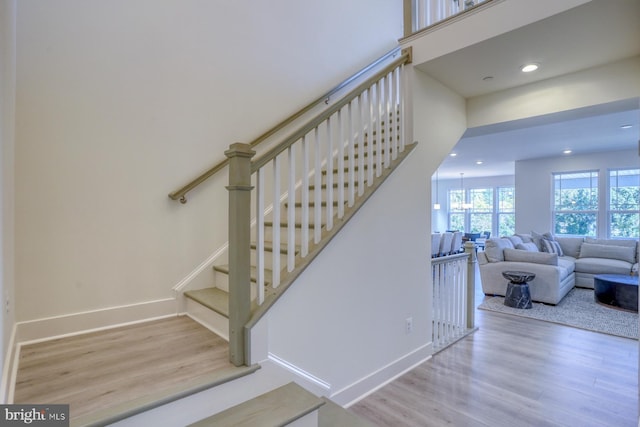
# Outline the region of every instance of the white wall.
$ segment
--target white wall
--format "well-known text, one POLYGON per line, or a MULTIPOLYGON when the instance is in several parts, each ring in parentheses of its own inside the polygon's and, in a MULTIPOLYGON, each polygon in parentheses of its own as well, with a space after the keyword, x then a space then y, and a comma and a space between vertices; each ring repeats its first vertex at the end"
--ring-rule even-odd
POLYGON ((468 99, 467 104, 468 123, 470 128, 566 111, 640 97, 640 56, 613 63, 510 89, 468 99))
POLYGON ((402 33, 402 3, 391 0, 370 0, 307 2, 284 0, 265 2, 210 0, 113 0, 106 2, 75 0, 21 0, 18 4, 17 19, 16 236, 16 317, 21 321, 172 297, 170 289, 226 241, 226 177, 217 177, 190 194, 187 206, 169 200, 166 195, 221 159, 229 143, 250 141, 275 123, 395 46, 402 33))
POLYGON ((329 384, 331 394, 342 403, 350 402, 363 392, 370 390, 400 367, 406 367, 431 353, 431 286, 429 270, 429 243, 430 199, 429 188, 430 176, 443 155, 455 145, 465 130, 463 99, 424 74, 417 71, 414 80, 415 119, 414 136, 419 143, 418 147, 369 200, 268 313, 269 352, 329 384), (411 334, 405 334, 405 320, 412 316, 414 328, 411 334))
MULTIPOLYGON (((626 151, 606 152, 587 155, 580 155, 523 161, 516 162, 516 188, 515 197, 516 219, 516 233, 529 233, 533 231, 543 233, 552 230, 552 173, 589 170, 599 170, 600 174, 599 197, 606 197, 606 183, 608 168, 636 168, 640 167, 638 152, 632 150, 626 151)), ((606 238, 606 224, 599 223, 598 237, 606 238)))
POLYGON ((16 88, 15 77, 16 52, 15 23, 15 16, 16 4, 15 0, 0 0, 0 172, 0 294, 2 303, 0 305, 0 366, 3 366, 3 361, 8 349, 9 341, 14 322, 14 217, 13 213, 14 199, 13 177, 14 171, 13 163, 15 131, 15 92, 16 88))

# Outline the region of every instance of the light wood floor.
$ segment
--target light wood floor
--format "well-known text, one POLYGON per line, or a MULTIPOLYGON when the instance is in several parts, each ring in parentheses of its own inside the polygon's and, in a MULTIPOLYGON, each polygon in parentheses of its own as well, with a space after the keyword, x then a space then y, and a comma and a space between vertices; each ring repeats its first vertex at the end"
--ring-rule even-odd
POLYGON ((21 351, 14 399, 15 403, 70 404, 70 417, 75 418, 96 410, 132 400, 196 378, 201 375, 232 366, 228 360, 228 345, 223 339, 187 317, 182 316, 24 346, 21 351))
MULTIPOLYGON (((476 309, 476 324, 479 330, 351 407, 351 411, 380 426, 442 426, 539 427, 543 426, 594 427, 634 427, 638 425, 638 341, 601 334, 550 323, 476 309)), ((477 293, 476 304, 480 303, 485 296, 477 293)))

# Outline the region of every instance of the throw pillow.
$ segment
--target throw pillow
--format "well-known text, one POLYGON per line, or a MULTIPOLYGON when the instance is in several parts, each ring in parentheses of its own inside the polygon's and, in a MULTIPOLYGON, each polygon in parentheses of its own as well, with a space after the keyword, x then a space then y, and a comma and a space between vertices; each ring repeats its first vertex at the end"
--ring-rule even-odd
POLYGON ((590 243, 583 243, 581 247, 579 258, 601 258, 622 260, 633 264, 635 261, 635 248, 629 247, 611 245, 590 243))
POLYGON ((544 246, 543 248, 542 240, 544 239, 544 235, 536 232, 532 230, 531 235, 533 243, 535 243, 538 248, 539 251, 544 251, 544 246))
POLYGON ((510 240, 505 238, 498 238, 496 239, 488 239, 485 243, 485 254, 489 262, 500 262, 504 260, 503 250, 507 248, 514 249, 514 247, 510 240))
POLYGON ((548 239, 544 238, 546 239, 542 239, 543 251, 545 252, 558 254, 558 256, 563 256, 564 254, 560 245, 557 241, 548 239))
POLYGON ((509 236, 507 237, 512 243, 514 247, 517 247, 518 245, 523 243, 523 241, 519 236, 513 235, 514 236, 509 236))
POLYGON ((523 243, 516 245, 516 249, 528 251, 533 252, 539 252, 538 247, 533 242, 529 242, 527 243, 523 243))
POLYGON ((558 255, 554 253, 534 252, 515 249, 510 249, 506 248, 508 249, 504 249, 504 255, 505 261, 520 262, 525 262, 538 264, 551 265, 558 266, 558 255))

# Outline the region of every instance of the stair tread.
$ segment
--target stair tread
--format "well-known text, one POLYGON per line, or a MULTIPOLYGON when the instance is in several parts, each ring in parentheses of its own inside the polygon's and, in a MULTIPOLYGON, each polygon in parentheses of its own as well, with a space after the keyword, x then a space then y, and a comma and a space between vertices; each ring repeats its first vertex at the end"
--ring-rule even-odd
MULTIPOLYGON (((206 288, 188 291, 184 293, 185 296, 212 310, 225 317, 229 317, 229 293, 219 288, 211 287, 210 288, 206 288)), ((253 311, 257 308, 257 304, 254 299, 251 303, 251 311, 253 311)))
POLYGON ((347 410, 330 400, 323 397, 325 404, 318 411, 318 427, 333 427, 338 426, 361 427, 373 427, 373 425, 363 418, 347 410))
MULTIPOLYGON (((301 208, 302 206, 302 202, 295 202, 294 207, 297 208, 301 208)), ((311 207, 315 207, 315 205, 316 205, 314 201, 309 201, 308 206, 311 207)), ((327 206, 327 202, 322 200, 321 205, 321 206, 325 207, 327 206)), ((333 206, 336 207, 338 206, 338 201, 333 201, 333 206)), ((288 208, 289 204, 287 201, 285 204, 286 208, 287 206, 288 208)), ((344 203, 347 204, 346 200, 344 203)))
POLYGON ((232 427, 264 425, 286 425, 320 408, 325 404, 324 400, 314 395, 295 383, 292 382, 232 407, 221 412, 190 425, 190 427, 205 427, 209 426, 224 427, 232 427))
MULTIPOLYGON (((315 185, 313 184, 311 185, 309 185, 309 190, 315 190, 315 185)), ((321 189, 325 189, 327 188, 327 184, 321 184, 321 189)), ((333 187, 334 188, 338 188, 338 184, 334 182, 333 187)), ((348 182, 345 181, 344 186, 346 189, 348 186, 348 182)), ((358 183, 356 180, 354 183, 354 186, 358 187, 358 183)))
POLYGON ((221 289, 210 287, 212 288, 207 288, 195 290, 191 290, 184 293, 185 296, 218 313, 228 318, 229 316, 229 294, 221 289))
MULTIPOLYGON (((274 223, 271 221, 265 221, 264 224, 265 227, 273 227, 274 223)), ((288 228, 288 223, 281 220, 280 224, 280 228, 288 228)), ((298 228, 302 228, 302 223, 296 221, 295 223, 295 227, 298 228)), ((308 226, 311 229, 315 227, 315 223, 309 222, 308 226)), ((322 227, 325 224, 321 224, 322 227)))
MULTIPOLYGON (((349 172, 349 168, 348 167, 344 167, 343 170, 344 173, 348 173, 349 172)), ((333 174, 337 174, 338 173, 338 169, 336 168, 333 169, 333 174)), ((326 170, 322 170, 322 175, 327 175, 328 171, 326 170)), ((365 163, 364 165, 364 169, 367 170, 369 167, 369 165, 365 163)), ((356 166, 354 166, 354 172, 359 170, 359 168, 356 164, 356 166)), ((373 167, 373 169, 377 169, 377 166, 374 162, 373 167)))

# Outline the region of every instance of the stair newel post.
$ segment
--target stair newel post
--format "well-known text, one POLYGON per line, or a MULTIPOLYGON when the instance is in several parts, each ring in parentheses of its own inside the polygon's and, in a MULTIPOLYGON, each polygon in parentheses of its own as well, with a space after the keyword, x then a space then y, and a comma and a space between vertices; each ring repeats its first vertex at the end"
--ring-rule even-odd
POLYGON ((465 242, 464 249, 465 253, 469 254, 467 265, 467 290, 466 313, 467 323, 466 327, 469 329, 475 328, 475 275, 477 260, 477 250, 474 242, 469 241, 465 242))
POLYGON ((235 366, 245 365, 246 350, 245 346, 244 327, 250 319, 250 282, 251 278, 250 259, 251 192, 253 188, 251 184, 251 159, 255 154, 250 145, 241 143, 233 143, 225 153, 229 160, 229 179, 227 188, 229 192, 229 246, 228 250, 229 264, 229 338, 230 360, 235 366))

